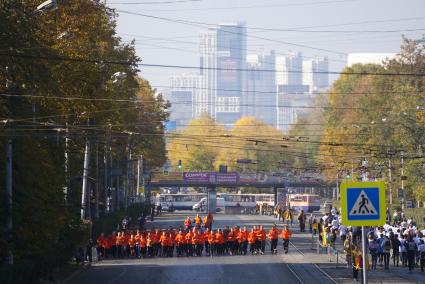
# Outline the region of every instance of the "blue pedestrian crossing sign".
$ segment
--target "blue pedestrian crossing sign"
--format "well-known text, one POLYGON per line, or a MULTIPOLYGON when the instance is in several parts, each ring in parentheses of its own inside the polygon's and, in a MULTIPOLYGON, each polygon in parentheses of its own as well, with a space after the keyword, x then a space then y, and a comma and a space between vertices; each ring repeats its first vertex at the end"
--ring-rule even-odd
POLYGON ((386 214, 385 191, 385 184, 382 182, 354 182, 350 183, 341 183, 341 212, 343 224, 347 226, 377 226, 385 224, 386 214))

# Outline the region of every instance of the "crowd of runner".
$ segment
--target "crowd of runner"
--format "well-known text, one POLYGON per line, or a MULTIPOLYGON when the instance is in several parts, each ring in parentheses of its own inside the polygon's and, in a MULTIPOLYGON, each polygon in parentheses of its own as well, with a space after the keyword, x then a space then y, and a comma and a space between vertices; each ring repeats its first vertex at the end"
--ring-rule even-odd
POLYGON ((272 254, 277 254, 278 239, 282 237, 285 253, 288 252, 289 239, 293 232, 285 225, 281 231, 275 225, 267 232, 262 225, 253 226, 250 230, 246 226, 242 227, 236 226, 217 229, 212 229, 212 215, 208 214, 204 219, 204 223, 198 214, 193 221, 188 216, 183 225, 177 229, 170 227, 166 229, 136 230, 137 231, 127 230, 115 232, 106 237, 103 233, 97 238, 98 258, 134 258, 186 256, 198 256, 245 255, 249 254, 256 255, 264 254, 266 249, 266 240, 270 240, 270 250, 272 254))

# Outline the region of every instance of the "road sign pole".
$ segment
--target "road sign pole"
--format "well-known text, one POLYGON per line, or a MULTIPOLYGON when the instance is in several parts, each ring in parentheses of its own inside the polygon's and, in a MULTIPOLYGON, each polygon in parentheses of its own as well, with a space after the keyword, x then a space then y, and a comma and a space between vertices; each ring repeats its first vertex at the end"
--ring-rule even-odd
POLYGON ((362 226, 362 264, 363 262, 362 268, 363 272, 362 274, 363 280, 363 284, 367 284, 367 275, 366 258, 366 243, 365 228, 366 227, 362 226))

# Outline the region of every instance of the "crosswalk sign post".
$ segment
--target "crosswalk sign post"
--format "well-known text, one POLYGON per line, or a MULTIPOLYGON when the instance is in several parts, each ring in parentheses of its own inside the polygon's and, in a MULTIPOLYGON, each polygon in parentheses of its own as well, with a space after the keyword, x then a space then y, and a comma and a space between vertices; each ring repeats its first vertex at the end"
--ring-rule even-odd
POLYGON ((383 182, 351 182, 349 183, 341 183, 341 211, 342 223, 346 226, 362 226, 362 244, 363 266, 363 283, 367 283, 366 256, 365 231, 363 226, 380 226, 385 224, 386 218, 385 186, 383 182))
POLYGON ((347 226, 380 226, 385 224, 386 216, 385 189, 385 184, 382 182, 354 182, 350 183, 341 183, 341 212, 343 224, 347 226))

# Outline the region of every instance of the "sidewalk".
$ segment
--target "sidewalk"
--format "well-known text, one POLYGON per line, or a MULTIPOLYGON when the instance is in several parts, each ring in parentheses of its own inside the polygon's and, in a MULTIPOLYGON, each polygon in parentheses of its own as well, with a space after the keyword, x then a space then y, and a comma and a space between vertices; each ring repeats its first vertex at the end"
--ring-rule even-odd
MULTIPOLYGON (((338 261, 337 259, 337 255, 334 254, 330 256, 325 253, 319 254, 317 252, 316 244, 314 244, 314 248, 312 250, 312 244, 310 232, 300 233, 297 225, 293 225, 292 229, 294 233, 292 240, 293 244, 304 254, 304 259, 316 264, 339 283, 353 283, 352 274, 352 269, 346 267, 345 255, 343 253, 341 247, 340 239, 339 239, 338 261)), ((390 264, 390 269, 386 270, 378 266, 376 270, 369 270, 368 275, 368 283, 425 283, 425 273, 421 272, 419 268, 417 268, 410 273, 407 267, 395 267, 390 264)), ((359 282, 361 277, 359 273, 359 282)))

